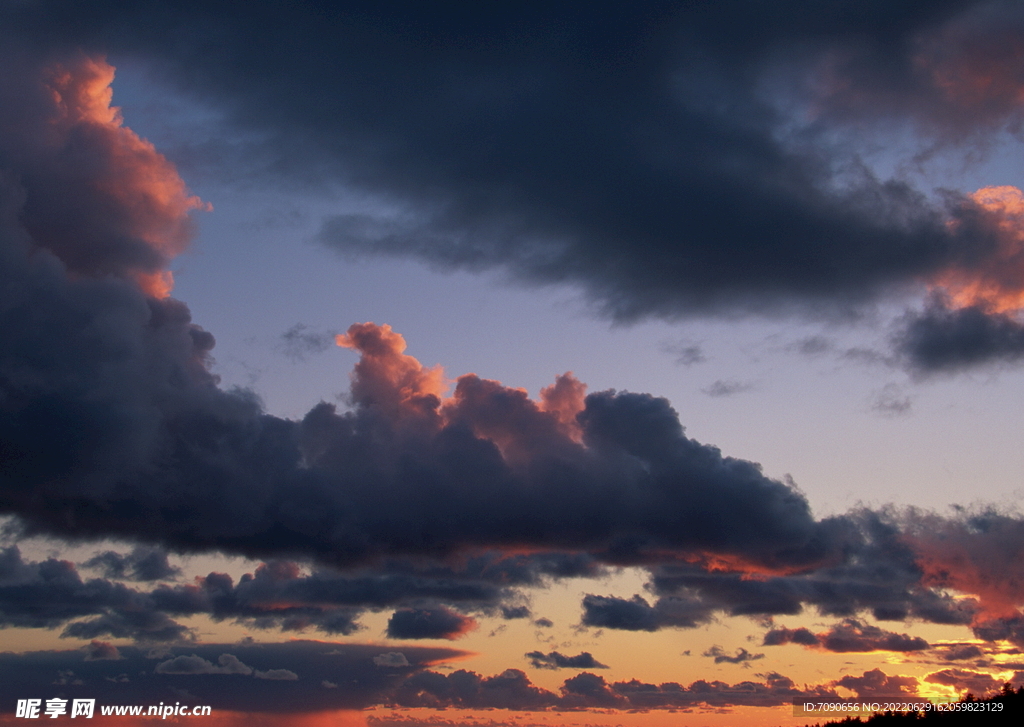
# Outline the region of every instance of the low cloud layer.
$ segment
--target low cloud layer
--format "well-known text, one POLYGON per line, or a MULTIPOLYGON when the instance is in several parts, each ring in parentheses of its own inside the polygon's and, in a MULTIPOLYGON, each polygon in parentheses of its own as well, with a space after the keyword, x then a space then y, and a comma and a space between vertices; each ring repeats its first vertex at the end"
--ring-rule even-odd
MULTIPOLYGON (((191 645, 158 653, 132 647, 122 647, 120 660, 89 660, 82 650, 0 653, 0 666, 8 676, 0 686, 0 697, 10 702, 37 693, 40 684, 49 684, 62 674, 61 691, 69 698, 94 698, 98 704, 159 703, 173 688, 180 695, 187 691, 192 702, 211 705, 214 710, 294 714, 383 706, 528 711, 569 711, 595 709, 669 710, 696 707, 785 706, 797 701, 843 701, 836 688, 852 691, 854 700, 917 699, 920 683, 916 678, 889 675, 878 669, 802 687, 781 674, 769 672, 745 681, 698 680, 688 684, 672 682, 653 684, 638 680, 610 681, 587 670, 567 678, 554 691, 538 686, 521 670, 511 669, 489 676, 465 669, 434 671, 432 665, 460 658, 464 653, 451 649, 405 646, 400 654, 381 655, 375 646, 311 641, 293 641, 288 643, 191 645)), ((923 682, 987 691, 986 675, 962 669, 944 669, 925 676, 923 682)))

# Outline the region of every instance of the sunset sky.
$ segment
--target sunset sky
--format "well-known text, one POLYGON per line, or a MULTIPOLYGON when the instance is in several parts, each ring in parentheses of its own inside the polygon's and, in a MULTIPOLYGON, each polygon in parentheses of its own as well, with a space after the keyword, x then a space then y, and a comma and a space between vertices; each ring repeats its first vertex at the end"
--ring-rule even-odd
MULTIPOLYGON (((951 700, 1024 683, 1024 446, 1024 6, 1018 2, 730 0, 627 4, 491 4, 0 0, 0 463, 0 724, 19 724, 18 699, 96 699, 97 705, 209 704, 213 715, 168 720, 221 726, 482 727, 803 725, 827 718, 794 713, 794 702, 951 700)), ((95 717, 96 724, 153 724, 153 719, 95 717)))

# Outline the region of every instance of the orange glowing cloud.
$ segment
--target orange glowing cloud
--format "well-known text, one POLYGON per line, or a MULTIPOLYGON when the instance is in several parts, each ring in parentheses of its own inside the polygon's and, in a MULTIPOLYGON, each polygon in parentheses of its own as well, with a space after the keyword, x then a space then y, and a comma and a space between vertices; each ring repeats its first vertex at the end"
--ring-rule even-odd
POLYGON ((194 231, 190 212, 213 208, 190 193, 173 164, 124 124, 120 109, 111 105, 115 68, 102 59, 81 55, 47 65, 38 75, 45 105, 40 118, 27 119, 12 127, 22 139, 14 140, 30 174, 24 223, 35 241, 59 256, 73 275, 115 275, 134 280, 145 293, 161 299, 170 295, 174 280, 165 265, 186 248, 194 231))
POLYGON ((429 420, 435 429, 455 423, 467 426, 476 436, 493 442, 510 462, 527 461, 539 452, 562 446, 578 446, 583 438, 575 417, 583 409, 586 386, 569 373, 557 377, 555 383, 542 390, 540 403, 530 399, 527 390, 505 386, 499 382, 468 374, 458 377, 452 397, 445 398, 448 385, 442 366, 425 367, 415 358, 404 353, 406 346, 404 338, 389 326, 367 322, 353 325, 344 333, 336 336, 336 345, 357 350, 362 355, 353 373, 352 394, 356 402, 382 412, 393 422, 429 420))
POLYGON ((1024 193, 1015 186, 991 186, 980 189, 968 196, 994 223, 998 244, 989 256, 968 268, 955 267, 946 270, 931 279, 929 284, 932 289, 941 292, 953 307, 978 306, 990 313, 1007 313, 1024 309, 1024 193))
POLYGON ((542 389, 540 393, 541 399, 540 410, 553 413, 566 434, 577 442, 582 442, 582 432, 575 417, 585 408, 585 397, 587 386, 576 378, 571 371, 557 377, 555 383, 542 389))
POLYGON ((1020 566, 1024 556, 1024 524, 1012 519, 995 516, 977 518, 975 523, 944 519, 937 516, 917 515, 913 520, 912 528, 906 538, 915 553, 917 565, 923 570, 922 583, 928 587, 949 589, 977 598, 978 620, 997 618, 1012 618, 1018 615, 1018 608, 1024 604, 1024 574, 1020 566))
POLYGON ((403 337, 386 324, 381 326, 368 322, 350 326, 346 333, 337 335, 335 340, 338 346, 357 350, 362 355, 353 372, 352 395, 356 401, 379 409, 389 416, 400 419, 406 416, 435 417, 442 398, 447 388, 442 367, 425 368, 415 357, 404 354, 407 345, 403 337))

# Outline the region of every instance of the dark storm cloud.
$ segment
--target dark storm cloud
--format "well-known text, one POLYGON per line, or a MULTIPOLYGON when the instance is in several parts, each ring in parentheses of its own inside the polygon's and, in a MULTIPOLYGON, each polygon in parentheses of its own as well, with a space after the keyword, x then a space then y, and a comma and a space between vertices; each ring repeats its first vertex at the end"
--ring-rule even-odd
MULTIPOLYGON (((362 327, 366 355, 353 383, 353 410, 341 414, 325 403, 316 407, 299 423, 265 415, 253 395, 218 389, 206 366, 213 337, 195 326, 182 302, 145 297, 124 280, 67 278, 54 258, 34 253, 31 241, 13 220, 4 228, 6 299, 2 309, 3 399, 0 421, 5 457, 2 510, 18 514, 30 529, 68 535, 141 537, 182 550, 222 549, 260 557, 295 553, 351 565, 391 554, 447 553, 530 541, 533 546, 590 551, 606 561, 643 560, 647 548, 717 549, 751 558, 813 562, 829 550, 831 535, 816 525, 802 496, 763 475, 755 464, 722 456, 718 450, 686 438, 675 413, 664 399, 631 393, 553 394, 547 412, 512 389, 473 376, 461 377, 452 402, 441 411, 436 397, 422 399, 422 416, 407 416, 389 366, 411 366, 410 375, 430 378, 415 360, 373 339, 384 329, 362 327), (631 497, 640 488, 652 498, 631 497)), ((550 556, 552 575, 569 575, 594 566, 550 556)))
POLYGON ((814 301, 816 306, 842 305, 910 284, 952 266, 972 268, 991 251, 992 237, 972 221, 978 206, 952 193, 945 204, 933 203, 903 182, 878 180, 857 165, 857 151, 834 143, 837 129, 853 138, 864 123, 912 122, 930 140, 996 130, 1020 118, 1011 64, 994 49, 1022 23, 1015 4, 957 0, 900 3, 728 2, 478 8, 351 4, 326 9, 310 3, 202 3, 103 2, 81 8, 53 1, 6 7, 5 24, 13 36, 142 58, 180 89, 225 110, 230 129, 263 136, 263 175, 338 180, 384 197, 406 211, 395 216, 343 215, 327 221, 320 238, 347 253, 413 255, 441 265, 476 269, 499 266, 529 280, 579 283, 607 313, 620 319, 725 309, 766 310, 814 301), (949 215, 965 224, 945 225, 949 215))
POLYGON ((1024 324, 1009 314, 989 312, 979 306, 951 309, 939 302, 934 302, 921 313, 909 315, 894 340, 898 352, 904 356, 911 370, 923 375, 938 373, 954 373, 989 363, 1013 363, 1024 357, 1024 324))
POLYGON ((597 668, 602 669, 609 668, 605 665, 600 663, 587 651, 574 656, 567 656, 555 651, 545 654, 539 650, 524 654, 534 668, 554 670, 561 669, 592 669, 597 668))

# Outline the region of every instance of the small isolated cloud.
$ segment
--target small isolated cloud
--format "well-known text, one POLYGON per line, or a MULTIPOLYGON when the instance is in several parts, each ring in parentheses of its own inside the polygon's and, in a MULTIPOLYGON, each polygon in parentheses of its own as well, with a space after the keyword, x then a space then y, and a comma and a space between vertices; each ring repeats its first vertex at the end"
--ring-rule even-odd
POLYGON ((701 389, 702 393, 715 398, 725 397, 754 389, 754 384, 750 382, 742 382, 734 380, 723 380, 719 379, 708 386, 701 389))
POLYGON ((583 652, 575 656, 567 656, 555 651, 545 654, 539 651, 535 651, 525 654, 534 668, 555 670, 560 669, 604 669, 609 667, 597 661, 589 652, 583 652))
POLYGON ((819 643, 818 637, 806 628, 802 627, 797 629, 778 628, 768 631, 765 635, 762 644, 764 646, 773 646, 794 643, 809 646, 813 646, 819 643))
POLYGON ((405 655, 400 652, 389 652, 373 657, 373 663, 382 667, 408 667, 410 664, 405 655))
POLYGON ((110 660, 120 660, 121 656, 116 646, 108 642, 93 640, 90 644, 84 647, 86 652, 85 661, 110 660))
POLYGON ((166 674, 188 674, 192 675, 209 674, 236 674, 249 675, 254 672, 250 667, 244 664, 235 656, 231 654, 222 654, 218 659, 218 666, 197 655, 188 656, 182 655, 161 663, 155 668, 155 673, 166 674))
POLYGON ((537 619, 533 622, 536 627, 543 628, 552 628, 554 625, 553 621, 544 617, 542 617, 537 619))
POLYGON ((476 626, 475 620, 445 607, 416 609, 410 608, 396 610, 388 621, 387 634, 389 638, 402 639, 444 639, 453 640, 461 637, 476 626))
POLYGON ((272 669, 264 671, 255 670, 254 677, 258 679, 284 681, 295 681, 299 678, 297 674, 287 669, 272 669))
POLYGON ((833 351, 836 346, 833 340, 824 336, 814 335, 797 340, 786 346, 786 350, 808 356, 814 356, 819 355, 833 351))
POLYGON ((100 569, 107 578, 143 581, 174 580, 181 574, 181 569, 169 563, 167 553, 162 549, 143 546, 138 546, 126 555, 111 551, 101 552, 81 565, 85 567, 100 569))
POLYGON ((527 618, 531 615, 530 608, 524 605, 518 606, 503 606, 501 609, 502 618, 506 620, 511 620, 527 618))
POLYGON ((327 689, 337 689, 338 685, 334 683, 324 679, 321 683, 322 686, 327 689))
POLYGON ((286 356, 297 362, 305 360, 308 355, 321 353, 330 349, 335 345, 336 332, 320 331, 314 331, 304 324, 299 322, 280 335, 280 348, 286 356))
POLYGON ((896 383, 889 383, 875 393, 871 406, 872 410, 884 416, 891 417, 903 416, 910 413, 912 406, 911 398, 903 394, 902 390, 896 383))
POLYGON ((735 655, 728 655, 720 645, 714 645, 701 655, 713 659, 716 664, 728 663, 733 664, 742 664, 748 666, 749 662, 765 658, 764 653, 756 654, 752 654, 743 648, 739 648, 735 655))
POLYGON ((674 356, 676 365, 689 366, 704 362, 708 359, 700 345, 682 341, 673 343, 665 342, 660 346, 660 350, 664 353, 674 356))

